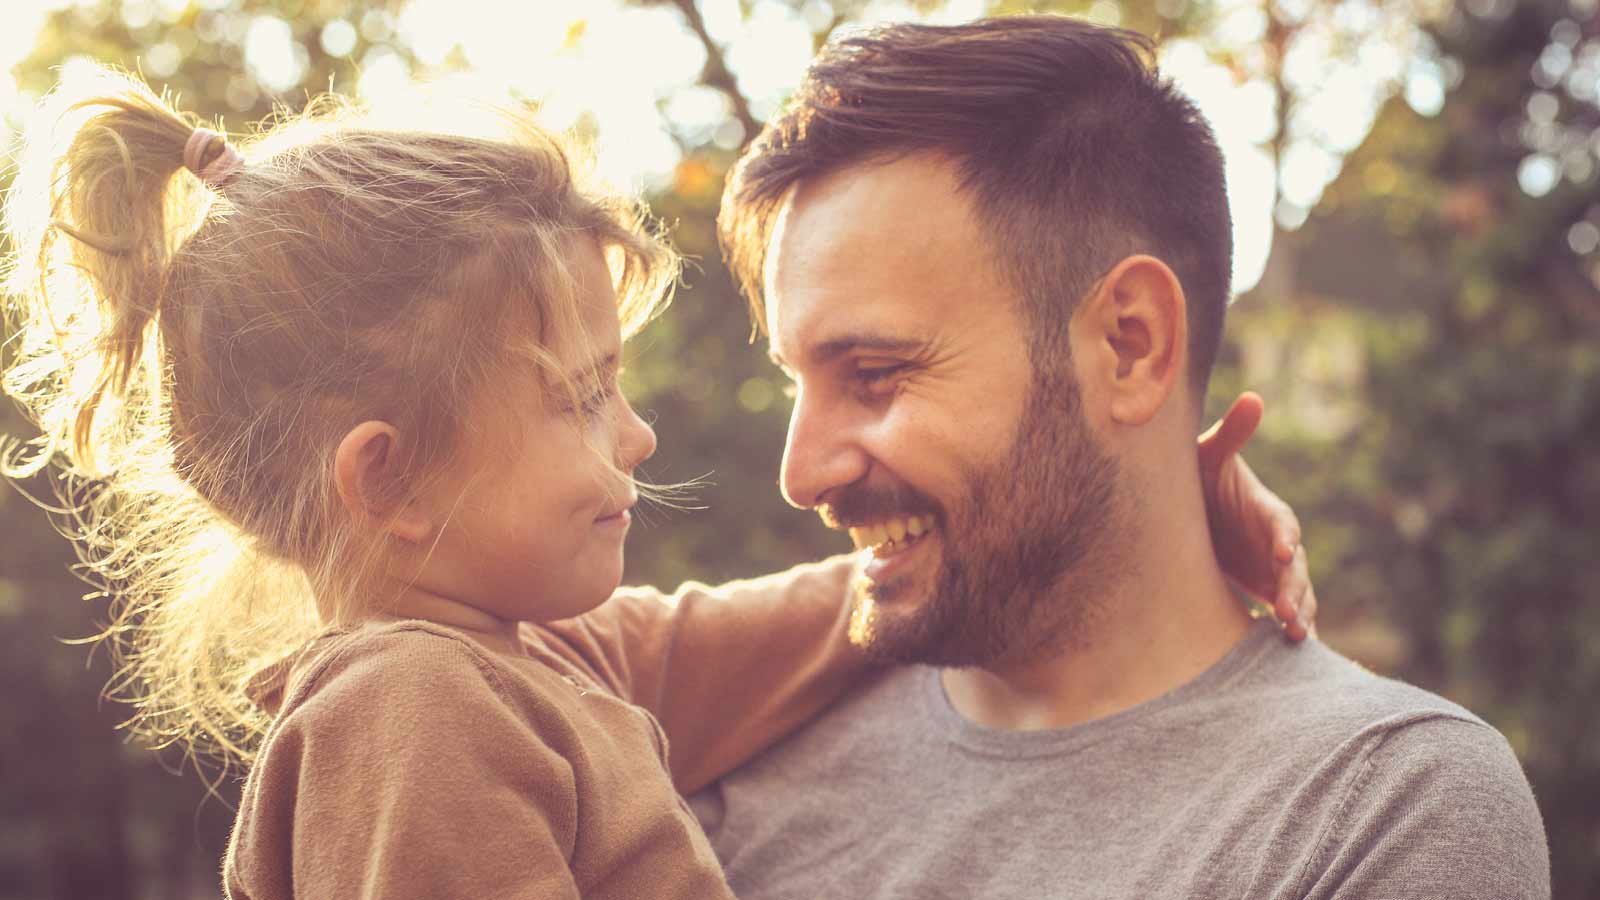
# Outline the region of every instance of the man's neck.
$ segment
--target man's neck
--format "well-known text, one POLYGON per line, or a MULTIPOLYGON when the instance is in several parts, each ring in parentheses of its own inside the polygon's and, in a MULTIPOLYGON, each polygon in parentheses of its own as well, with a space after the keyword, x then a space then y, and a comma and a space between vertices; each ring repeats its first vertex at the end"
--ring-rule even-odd
MULTIPOLYGON (((998 729, 1035 730, 1066 727, 1108 716, 1154 699, 1191 680, 1219 661, 1250 629, 1248 612, 1228 587, 1218 567, 1203 517, 1199 529, 1174 527, 1190 518, 1181 515, 1156 517, 1136 543, 1150 549, 1121 569, 1120 580, 1103 588, 1092 602, 1098 610, 1068 645, 1038 653, 1025 660, 941 672, 944 688, 956 710, 975 723, 998 729)), ((1065 598, 1061 602, 1084 602, 1087 598, 1065 598)))

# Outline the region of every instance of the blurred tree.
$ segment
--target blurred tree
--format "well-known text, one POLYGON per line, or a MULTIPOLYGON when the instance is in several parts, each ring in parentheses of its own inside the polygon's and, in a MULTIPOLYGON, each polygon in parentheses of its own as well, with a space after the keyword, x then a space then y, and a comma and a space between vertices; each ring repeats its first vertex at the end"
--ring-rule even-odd
POLYGON ((1600 736, 1589 700, 1600 688, 1600 523, 1591 512, 1600 502, 1600 184, 1595 174, 1600 145, 1600 28, 1593 3, 1537 0, 1523 3, 1464 2, 1429 27, 1444 67, 1459 78, 1436 116, 1422 116, 1396 96, 1300 231, 1280 236, 1263 286, 1241 300, 1231 326, 1234 351, 1222 386, 1259 385, 1270 398, 1268 437, 1252 452, 1269 483, 1279 486, 1306 520, 1329 631, 1370 662, 1467 705, 1506 733, 1530 773, 1550 837, 1556 897, 1600 896, 1600 736))
POLYGON ((81 58, 138 71, 153 85, 164 85, 180 97, 182 106, 203 115, 224 117, 237 127, 262 119, 278 105, 298 110, 309 94, 329 89, 349 91, 362 68, 393 55, 409 68, 410 51, 396 34, 396 17, 403 4, 398 0, 362 3, 355 0, 209 0, 203 3, 125 0, 78 0, 51 14, 40 32, 32 55, 15 69, 20 89, 39 95, 55 84, 56 68, 81 58))

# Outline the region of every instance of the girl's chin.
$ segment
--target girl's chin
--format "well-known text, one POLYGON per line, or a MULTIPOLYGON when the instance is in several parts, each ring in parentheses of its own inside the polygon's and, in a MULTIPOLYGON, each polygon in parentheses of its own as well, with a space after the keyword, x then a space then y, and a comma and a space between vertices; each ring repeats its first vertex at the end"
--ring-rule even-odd
POLYGON ((578 615, 591 610, 605 603, 620 588, 622 577, 622 567, 620 563, 609 576, 584 585, 583 590, 583 600, 576 604, 582 607, 581 611, 572 615, 578 615))
POLYGON ((590 564, 581 570, 575 571, 565 580, 559 596, 543 594, 542 609, 533 609, 534 621, 552 621, 572 618, 585 614, 606 602, 619 588, 623 574, 623 557, 620 551, 611 554, 590 556, 590 564))

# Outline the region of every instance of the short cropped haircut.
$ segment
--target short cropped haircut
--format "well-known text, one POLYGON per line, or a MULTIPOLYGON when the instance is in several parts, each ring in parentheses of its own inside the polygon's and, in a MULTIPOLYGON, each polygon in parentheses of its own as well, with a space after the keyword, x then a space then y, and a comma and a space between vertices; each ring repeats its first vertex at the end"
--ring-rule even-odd
POLYGON ((1029 353, 1036 370, 1068 359, 1067 325, 1076 304, 1119 260, 1140 252, 1162 259, 1180 279, 1188 302, 1190 374, 1201 398, 1219 346, 1230 289, 1232 238, 1222 156, 1211 129, 1194 104, 1157 71, 1151 40, 1140 34, 1053 15, 986 19, 959 26, 892 24, 848 35, 823 47, 785 111, 769 122, 732 171, 717 223, 724 256, 750 302, 757 329, 765 331, 763 269, 776 218, 789 192, 799 183, 859 164, 919 153, 933 153, 952 161, 985 231, 1000 272, 1019 294, 1030 330, 1029 353))

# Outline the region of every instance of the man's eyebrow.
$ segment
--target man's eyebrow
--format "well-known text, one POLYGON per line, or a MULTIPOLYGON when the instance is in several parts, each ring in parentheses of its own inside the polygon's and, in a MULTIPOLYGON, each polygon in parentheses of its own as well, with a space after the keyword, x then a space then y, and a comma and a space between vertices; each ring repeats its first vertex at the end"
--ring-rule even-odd
MULTIPOLYGON (((826 364, 850 353, 863 351, 902 354, 918 351, 927 346, 927 341, 909 338, 898 338, 869 333, 855 333, 831 338, 813 347, 809 354, 812 361, 819 365, 826 364)), ((788 364, 775 350, 769 349, 768 355, 772 362, 782 368, 787 368, 788 364)))

